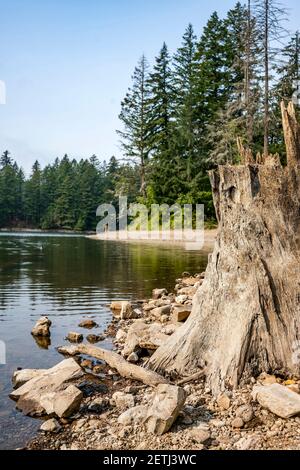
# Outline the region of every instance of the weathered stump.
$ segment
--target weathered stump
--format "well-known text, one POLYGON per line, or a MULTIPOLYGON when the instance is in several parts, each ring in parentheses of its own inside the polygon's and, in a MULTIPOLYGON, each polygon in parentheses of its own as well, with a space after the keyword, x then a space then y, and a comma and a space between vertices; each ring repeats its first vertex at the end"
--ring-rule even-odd
POLYGON ((210 257, 204 281, 194 298, 192 314, 185 324, 150 358, 148 367, 161 373, 185 375, 197 372, 200 368, 205 367, 207 383, 216 395, 223 388, 237 387, 243 378, 263 372, 269 372, 295 376, 300 376, 300 248, 299 237, 300 215, 300 127, 296 120, 294 108, 291 103, 287 110, 282 104, 283 124, 287 149, 288 165, 282 168, 278 156, 270 156, 262 164, 255 163, 248 151, 243 154, 247 156, 243 165, 235 166, 221 166, 210 174, 215 206, 219 222, 219 232, 213 253, 210 257))

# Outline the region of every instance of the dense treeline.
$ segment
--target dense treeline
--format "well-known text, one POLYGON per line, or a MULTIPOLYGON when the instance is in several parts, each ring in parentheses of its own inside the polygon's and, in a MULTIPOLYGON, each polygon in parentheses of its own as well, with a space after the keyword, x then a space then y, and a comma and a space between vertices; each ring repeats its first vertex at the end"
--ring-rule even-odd
POLYGON ((192 24, 188 25, 183 37, 181 46, 172 57, 165 43, 156 58, 151 70, 144 55, 134 71, 132 85, 122 103, 120 118, 124 128, 119 132, 125 153, 129 159, 136 161, 140 168, 140 192, 145 202, 190 203, 205 203, 207 217, 214 216, 207 171, 219 164, 239 162, 237 137, 241 137, 244 144, 265 156, 270 152, 279 152, 284 161, 285 152, 280 113, 280 103, 282 99, 289 100, 299 94, 300 48, 299 33, 295 34, 289 41, 285 28, 286 12, 276 0, 249 0, 245 6, 238 2, 222 20, 215 11, 208 21, 200 38, 196 37, 192 24), (282 42, 289 43, 282 51, 282 42))
POLYGON ((28 227, 46 229, 87 230, 94 230, 97 222, 96 215, 96 209, 100 203, 112 203, 117 205, 119 195, 126 194, 129 198, 129 202, 135 200, 138 194, 138 173, 136 168, 128 164, 121 164, 113 157, 107 163, 100 164, 96 156, 80 161, 70 160, 67 155, 42 169, 37 161, 34 165, 29 179, 25 179, 22 171, 10 156, 8 151, 5 151, 0 160, 0 227, 28 227))
POLYGON ((238 3, 222 20, 215 11, 210 17, 200 37, 197 37, 191 24, 187 27, 178 50, 172 56, 164 43, 151 68, 144 55, 139 61, 132 77, 132 84, 121 104, 120 119, 123 127, 118 132, 127 164, 112 158, 108 164, 99 162, 96 157, 78 162, 65 157, 42 169, 37 161, 34 165, 30 177, 25 179, 22 170, 11 158, 8 151, 4 152, 0 164, 0 226, 22 225, 47 229, 94 230, 96 223, 95 210, 100 203, 111 202, 117 204, 118 195, 127 195, 130 200, 149 204, 156 203, 204 203, 206 218, 211 220, 215 217, 207 171, 219 164, 239 162, 237 137, 241 137, 244 143, 263 156, 277 151, 285 162, 285 152, 280 112, 280 101, 298 97, 300 80, 300 39, 298 31, 289 39, 284 27, 285 12, 275 0, 248 0, 246 5, 238 3))

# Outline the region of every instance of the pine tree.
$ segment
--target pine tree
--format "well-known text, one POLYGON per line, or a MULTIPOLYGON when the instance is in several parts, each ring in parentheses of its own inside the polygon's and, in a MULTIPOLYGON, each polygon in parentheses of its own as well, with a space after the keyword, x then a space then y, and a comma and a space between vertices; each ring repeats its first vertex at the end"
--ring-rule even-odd
POLYGON ((139 164, 140 172, 141 195, 146 196, 146 169, 151 149, 151 139, 149 123, 150 121, 150 97, 149 74, 149 67, 145 57, 143 54, 135 70, 132 78, 133 82, 132 87, 128 91, 125 98, 122 102, 121 107, 122 109, 119 117, 124 126, 124 130, 118 132, 121 138, 122 146, 126 157, 139 164))
POLYGON ((190 182, 198 171, 199 154, 198 149, 197 119, 196 110, 197 99, 196 88, 196 83, 197 63, 196 58, 197 38, 194 33, 193 26, 189 24, 183 36, 181 47, 177 51, 173 58, 174 68, 173 76, 174 90, 174 115, 175 121, 173 137, 174 145, 174 152, 178 155, 181 167, 184 167, 186 175, 184 179, 190 182))
POLYGON ((33 166, 31 175, 28 181, 26 181, 25 188, 24 202, 25 208, 26 219, 27 223, 36 227, 40 227, 41 209, 41 170, 40 165, 38 161, 36 161, 33 166))

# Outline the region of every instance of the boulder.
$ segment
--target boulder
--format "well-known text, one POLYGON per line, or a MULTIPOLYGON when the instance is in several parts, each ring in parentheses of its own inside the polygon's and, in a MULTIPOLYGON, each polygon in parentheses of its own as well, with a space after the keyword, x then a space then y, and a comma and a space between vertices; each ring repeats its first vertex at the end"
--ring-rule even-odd
POLYGON ((69 383, 82 377, 85 374, 81 368, 73 358, 69 358, 64 360, 55 366, 45 371, 28 381, 26 383, 10 394, 10 398, 17 401, 17 407, 27 415, 34 416, 41 416, 47 413, 45 407, 50 407, 49 403, 58 397, 55 392, 62 392, 71 384, 69 383))
POLYGON ((119 416, 118 421, 118 423, 124 426, 127 426, 142 425, 147 415, 147 407, 145 406, 140 405, 135 407, 134 407, 127 410, 119 416))
POLYGON ((105 336, 104 335, 100 335, 90 334, 91 335, 87 335, 86 338, 89 343, 94 344, 104 340, 105 338, 105 336))
POLYGON ((40 430, 40 431, 52 433, 57 432, 61 429, 61 427, 57 420, 53 418, 46 421, 41 425, 40 430))
POLYGON ((99 413, 103 412, 109 404, 109 399, 105 397, 97 397, 99 398, 95 398, 90 404, 89 403, 88 410, 92 412, 99 413))
POLYGON ((188 300, 189 302, 189 297, 186 295, 179 295, 175 298, 175 302, 178 304, 185 304, 188 300))
POLYGON ((155 300, 159 299, 164 296, 168 295, 168 293, 167 289, 163 289, 165 288, 161 289, 154 289, 152 292, 152 298, 155 300))
POLYGON ((157 318, 159 318, 163 315, 169 315, 171 310, 171 305, 164 305, 164 306, 153 308, 155 309, 151 310, 151 315, 157 318))
POLYGON ((89 329, 91 329, 97 326, 98 326, 96 322, 94 320, 90 319, 86 319, 82 321, 79 325, 79 327, 89 329))
POLYGON ((83 341, 83 335, 79 333, 75 332, 69 332, 66 338, 69 342, 75 343, 79 343, 83 341))
POLYGON ((50 335, 50 327, 52 323, 48 318, 48 317, 44 316, 46 317, 41 317, 37 322, 31 332, 32 335, 34 336, 49 337, 50 335))
POLYGON ((67 418, 71 416, 78 411, 83 397, 83 393, 74 385, 71 385, 63 391, 55 393, 54 402, 54 412, 58 417, 63 418, 67 418))
POLYGON ((198 288, 194 286, 192 287, 184 287, 178 290, 177 293, 180 297, 180 295, 185 295, 189 297, 193 297, 196 293, 197 289, 198 288))
POLYGON ((42 375, 47 370, 43 369, 24 369, 22 370, 16 371, 13 373, 12 382, 15 389, 16 389, 20 387, 32 379, 42 375))
POLYGON ((177 418, 179 413, 183 407, 186 398, 186 394, 183 388, 177 386, 165 384, 161 384, 157 386, 155 395, 151 404, 147 411, 147 414, 145 420, 145 424, 147 431, 153 434, 161 435, 169 431, 169 430, 177 418))
POLYGON ((154 351, 156 350, 163 344, 168 340, 168 335, 166 335, 160 332, 152 331, 151 330, 151 326, 146 333, 140 338, 139 343, 140 348, 145 349, 149 351, 154 351))
POLYGON ((192 311, 192 305, 187 305, 181 306, 174 306, 173 309, 172 316, 172 320, 174 323, 183 322, 187 320, 187 319, 190 315, 192 311))
POLYGON ((135 403, 135 399, 133 395, 122 392, 115 392, 112 396, 112 403, 115 404, 116 407, 121 408, 130 408, 134 407, 135 403))
POLYGON ((125 346, 123 350, 123 353, 124 357, 127 357, 139 347, 139 343, 140 339, 143 334, 149 327, 147 324, 140 320, 138 320, 131 325, 128 331, 126 339, 125 346))
POLYGON ((260 386, 255 386, 253 389, 253 398, 257 400, 261 405, 276 415, 282 418, 289 418, 296 415, 300 413, 300 396, 292 391, 286 387, 277 383, 275 384, 260 386))
POLYGON ((111 309, 114 316, 118 318, 125 319, 131 319, 138 318, 139 314, 138 313, 134 311, 132 304, 128 301, 118 301, 116 302, 112 302, 110 306, 110 310, 111 309))
POLYGON ((117 342, 124 342, 126 340, 127 334, 124 330, 120 329, 119 329, 116 334, 115 338, 117 342))

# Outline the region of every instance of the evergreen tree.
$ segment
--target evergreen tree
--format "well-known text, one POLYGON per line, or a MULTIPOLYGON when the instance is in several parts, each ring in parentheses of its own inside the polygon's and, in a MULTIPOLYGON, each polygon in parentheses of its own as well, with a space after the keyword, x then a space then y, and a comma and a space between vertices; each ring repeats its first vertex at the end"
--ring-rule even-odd
POLYGON ((199 171, 199 160, 196 107, 197 105, 196 82, 197 65, 196 56, 197 39, 194 33, 193 26, 189 23, 182 40, 182 45, 177 51, 174 57, 174 70, 173 74, 174 90, 174 115, 175 121, 173 138, 174 146, 174 151, 179 158, 180 166, 185 172, 184 180, 191 182, 193 178, 199 171))
POLYGON ((124 100, 122 101, 120 119, 124 126, 124 131, 117 131, 121 138, 122 146, 126 157, 130 158, 134 163, 138 162, 140 169, 140 190, 143 196, 146 196, 146 169, 151 149, 150 118, 150 98, 149 75, 149 67, 145 57, 143 54, 135 70, 132 78, 133 82, 132 88, 129 89, 124 100))
POLYGON ((27 222, 31 225, 38 227, 40 226, 41 210, 41 170, 40 165, 38 161, 36 161, 33 166, 31 175, 28 181, 27 180, 25 186, 24 205, 27 222))
POLYGON ((175 200, 179 190, 178 183, 180 182, 179 165, 180 156, 174 150, 174 85, 169 52, 166 44, 164 42, 163 46, 155 60, 153 71, 150 76, 151 94, 151 130, 153 150, 153 157, 151 167, 151 186, 148 192, 148 199, 150 194, 152 202, 171 202, 175 200))

